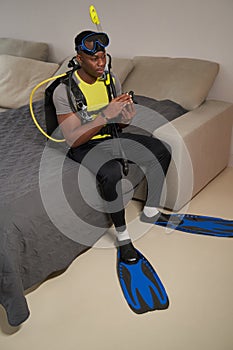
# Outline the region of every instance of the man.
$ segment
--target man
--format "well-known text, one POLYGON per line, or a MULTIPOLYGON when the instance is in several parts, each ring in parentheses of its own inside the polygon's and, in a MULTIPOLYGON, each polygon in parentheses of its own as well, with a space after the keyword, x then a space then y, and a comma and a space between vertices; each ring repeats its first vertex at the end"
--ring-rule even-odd
MULTIPOLYGON (((82 92, 86 100, 88 114, 92 120, 86 121, 81 112, 73 113, 67 93, 67 87, 62 83, 54 90, 53 101, 56 109, 57 119, 66 140, 70 147, 68 156, 75 161, 81 163, 95 175, 101 189, 101 194, 107 206, 117 233, 117 239, 120 250, 121 258, 127 263, 133 263, 137 261, 137 253, 130 239, 125 220, 125 212, 120 188, 117 184, 122 178, 122 166, 121 162, 124 157, 146 168, 146 174, 148 185, 148 193, 146 205, 140 219, 145 222, 154 223, 162 214, 157 209, 165 176, 169 167, 171 156, 168 147, 159 140, 148 136, 131 134, 126 132, 122 133, 121 129, 127 126, 136 114, 135 107, 130 94, 121 92, 121 88, 117 77, 113 76, 115 95, 109 102, 109 96, 106 81, 103 77, 106 64, 106 53, 105 49, 109 43, 109 39, 106 33, 101 33, 90 31, 83 31, 75 37, 76 60, 79 66, 74 75, 75 82, 82 92), (113 144, 114 137, 119 136, 121 144, 118 148, 118 152, 116 155, 116 148, 113 144), (94 150, 94 156, 88 156, 94 150)), ((168 221, 169 216, 164 215, 168 221)))

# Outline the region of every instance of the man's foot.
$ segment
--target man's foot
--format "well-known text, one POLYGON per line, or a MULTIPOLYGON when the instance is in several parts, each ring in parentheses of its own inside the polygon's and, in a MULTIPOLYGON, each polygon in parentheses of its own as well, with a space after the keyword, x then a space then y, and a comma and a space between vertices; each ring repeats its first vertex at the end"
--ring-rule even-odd
POLYGON ((156 222, 170 222, 170 224, 177 226, 182 223, 182 218, 181 220, 178 216, 174 216, 167 214, 165 214, 160 212, 157 214, 151 217, 146 216, 144 213, 145 212, 142 212, 140 218, 141 221, 147 223, 156 224, 156 222))
POLYGON ((139 257, 137 252, 131 241, 132 240, 125 240, 123 241, 117 241, 119 246, 121 260, 128 264, 134 264, 138 262, 139 257))

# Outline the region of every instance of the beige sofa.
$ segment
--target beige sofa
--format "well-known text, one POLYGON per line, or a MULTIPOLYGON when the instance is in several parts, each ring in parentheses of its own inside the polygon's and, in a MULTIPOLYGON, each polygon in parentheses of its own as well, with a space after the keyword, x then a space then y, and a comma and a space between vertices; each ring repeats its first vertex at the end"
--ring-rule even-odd
MULTIPOLYGON (((139 126, 152 132, 154 136, 160 138, 172 146, 173 159, 168 174, 161 202, 161 206, 177 211, 181 208, 208 183, 226 167, 229 159, 233 109, 232 104, 222 101, 208 100, 208 93, 218 73, 219 67, 217 63, 204 60, 185 58, 151 57, 138 56, 131 59, 125 58, 113 58, 113 71, 118 75, 123 87, 123 91, 133 90, 136 94, 150 97, 159 100, 169 99, 179 104, 189 111, 182 116, 154 130, 144 118, 136 118, 139 126)), ((31 90, 38 83, 47 78, 67 70, 67 64, 72 55, 67 58, 60 67, 55 63, 47 62, 49 49, 48 44, 31 42, 13 39, 1 38, 0 43, 0 109, 17 108, 28 103, 31 90)), ((137 199, 145 200, 146 184, 144 180, 138 187, 135 194, 137 199)), ((35 96, 34 100, 42 98, 44 89, 40 89, 35 96)))

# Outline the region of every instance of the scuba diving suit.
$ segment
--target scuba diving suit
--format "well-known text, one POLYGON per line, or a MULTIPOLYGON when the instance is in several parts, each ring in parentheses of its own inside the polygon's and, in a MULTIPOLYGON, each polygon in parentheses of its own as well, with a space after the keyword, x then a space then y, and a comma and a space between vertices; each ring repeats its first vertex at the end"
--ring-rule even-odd
MULTIPOLYGON (((124 151, 124 155, 129 161, 138 165, 145 173, 147 179, 148 191, 146 205, 150 207, 159 206, 161 194, 165 177, 171 160, 171 155, 169 146, 157 139, 149 136, 131 133, 127 133, 127 126, 123 133, 116 123, 119 140, 114 138, 114 129, 111 124, 107 124, 93 137, 87 142, 77 147, 71 147, 68 152, 68 156, 75 161, 81 164, 94 174, 99 185, 101 195, 105 202, 106 210, 110 215, 114 225, 119 232, 124 231, 126 227, 124 205, 120 183, 123 177, 121 163, 122 156, 121 149, 124 151)), ((88 113, 95 115, 109 103, 108 93, 104 81, 100 78, 93 84, 88 84, 81 79, 76 71, 73 78, 85 97, 87 106, 88 113)), ((67 114, 72 112, 67 94, 67 88, 65 84, 61 84, 54 90, 53 101, 57 115, 62 114, 67 114)), ((113 76, 117 95, 121 95, 121 88, 117 78, 113 76)))

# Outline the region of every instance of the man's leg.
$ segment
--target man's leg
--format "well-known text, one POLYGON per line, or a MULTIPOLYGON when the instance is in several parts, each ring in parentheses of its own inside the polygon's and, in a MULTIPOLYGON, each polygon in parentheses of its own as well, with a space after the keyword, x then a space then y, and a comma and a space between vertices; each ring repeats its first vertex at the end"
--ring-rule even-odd
POLYGON ((144 166, 146 169, 145 173, 147 180, 148 189, 146 202, 140 220, 149 223, 153 223, 161 218, 164 221, 174 220, 173 224, 179 224, 181 221, 169 216, 171 215, 162 214, 158 209, 160 205, 161 195, 164 183, 171 159, 171 150, 170 146, 158 139, 149 136, 132 134, 126 134, 122 133, 122 146, 124 149, 126 156, 131 160, 140 166, 144 166))
POLYGON ((127 262, 133 262, 137 260, 137 254, 133 246, 126 226, 125 217, 125 212, 123 202, 121 186, 122 172, 121 165, 117 159, 112 159, 111 153, 107 151, 107 147, 102 147, 101 142, 96 148, 94 143, 89 143, 77 148, 70 150, 69 157, 80 163, 88 169, 95 175, 100 188, 100 193, 105 203, 106 210, 110 215, 117 233, 117 241, 121 251, 121 258, 127 262))
POLYGON ((145 168, 145 173, 147 181, 148 187, 146 206, 151 207, 158 207, 160 203, 162 189, 171 159, 171 151, 169 146, 158 139, 149 136, 134 134, 128 134, 121 133, 121 143, 126 155, 128 159, 132 161, 138 165, 145 168))

